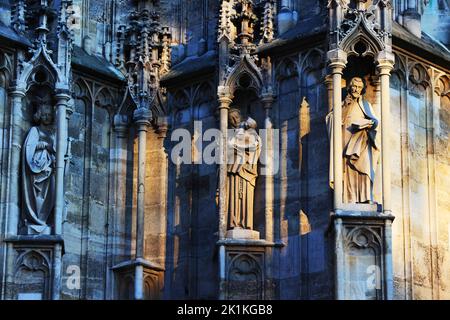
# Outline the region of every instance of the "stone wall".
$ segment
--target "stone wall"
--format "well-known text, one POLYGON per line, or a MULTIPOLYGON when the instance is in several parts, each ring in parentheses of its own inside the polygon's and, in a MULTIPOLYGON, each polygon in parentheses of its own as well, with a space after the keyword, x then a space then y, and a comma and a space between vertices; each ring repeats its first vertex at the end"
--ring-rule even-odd
POLYGON ((166 293, 166 298, 193 298, 208 299, 215 298, 217 294, 217 277, 218 273, 216 255, 217 228, 218 224, 215 200, 217 185, 217 166, 204 164, 202 158, 202 153, 206 145, 201 146, 192 141, 192 155, 196 161, 195 165, 173 163, 170 159, 174 147, 179 141, 169 141, 173 130, 183 128, 189 131, 194 138, 200 141, 203 134, 208 128, 216 128, 217 122, 214 116, 216 105, 212 83, 205 81, 178 88, 170 93, 169 100, 172 127, 165 142, 169 149, 167 232, 166 293))
MULTIPOLYGON (((136 247, 136 211, 138 154, 136 129, 131 124, 133 103, 124 99, 124 82, 111 82, 98 70, 86 70, 93 66, 78 65, 72 74, 73 92, 73 113, 70 118, 68 135, 71 140, 71 158, 65 178, 65 211, 63 215, 63 235, 65 247, 62 266, 61 299, 109 299, 129 296, 129 283, 122 284, 112 268, 134 258, 136 247), (123 128, 116 123, 116 115, 124 116, 123 128), (79 271, 80 283, 73 282, 79 271)), ((266 251, 265 259, 272 259, 275 299, 333 299, 334 274, 331 263, 333 253, 328 231, 332 206, 332 191, 328 184, 329 161, 329 145, 325 121, 329 109, 326 82, 325 43, 278 49, 272 60, 276 99, 271 114, 275 129, 279 130, 279 170, 274 178, 274 241, 279 246, 266 251), (299 117, 302 101, 306 104, 304 118, 299 117), (307 129, 299 133, 300 121, 307 129)), ((393 215, 393 254, 395 299, 450 299, 450 214, 450 141, 450 79, 447 70, 396 47, 396 66, 392 76, 390 89, 392 124, 391 145, 393 215)), ((199 162, 191 165, 171 162, 172 152, 178 141, 171 141, 172 134, 182 127, 193 135, 191 155, 198 162, 207 144, 197 145, 206 129, 219 127, 216 76, 209 74, 177 82, 168 88, 167 116, 171 125, 166 137, 155 118, 147 134, 145 220, 145 259, 165 270, 159 274, 160 287, 149 295, 155 298, 178 299, 213 299, 218 297, 219 282, 218 249, 218 212, 215 200, 218 183, 217 166, 199 162)), ((8 98, 20 50, 3 41, 0 50, 0 257, 1 298, 5 297, 5 284, 40 286, 42 274, 20 270, 11 278, 4 266, 12 267, 18 254, 13 252, 7 259, 7 244, 3 241, 8 232, 9 213, 14 204, 10 202, 10 190, 12 152, 11 137, 11 97, 8 98)), ((160 0, 161 25, 171 27, 174 66, 188 57, 212 58, 204 56, 205 50, 215 50, 219 0, 160 0)), ((135 8, 135 1, 94 1, 76 0, 75 45, 82 46, 85 35, 93 39, 94 55, 112 70, 107 61, 115 62, 116 34, 119 25, 127 25, 130 12, 135 8)), ((297 1, 286 1, 298 14, 299 26, 306 25, 326 14, 325 2, 319 0, 297 1)), ((432 21, 427 8, 422 18, 423 30, 448 45, 442 30, 447 28, 447 18, 440 15, 432 21), (438 22, 440 29, 431 26, 429 21, 438 22)), ((264 178, 258 177, 255 206, 255 229, 263 235, 266 227, 264 219, 265 193, 264 178)), ((18 132, 22 141, 31 124, 31 101, 42 92, 33 87, 27 94, 19 117, 18 132)), ((259 129, 264 126, 264 111, 260 103, 243 94, 234 102, 248 104, 250 114, 257 120, 259 129)), ((377 108, 377 97, 371 79, 366 79, 370 86, 366 97, 377 108)), ((8 23, 9 6, 0 0, 0 20, 8 23)), ((429 1, 440 13, 448 11, 447 1, 429 1)), ((154 1, 147 1, 145 5, 152 10, 154 1)))
POLYGON ((446 184, 448 173, 448 120, 444 111, 448 106, 448 92, 444 91, 448 84, 448 80, 443 71, 419 62, 414 58, 398 54, 391 85, 392 142, 392 188, 395 220, 393 224, 393 248, 395 295, 396 299, 448 299, 448 276, 444 265, 448 263, 448 222, 447 189, 446 184))

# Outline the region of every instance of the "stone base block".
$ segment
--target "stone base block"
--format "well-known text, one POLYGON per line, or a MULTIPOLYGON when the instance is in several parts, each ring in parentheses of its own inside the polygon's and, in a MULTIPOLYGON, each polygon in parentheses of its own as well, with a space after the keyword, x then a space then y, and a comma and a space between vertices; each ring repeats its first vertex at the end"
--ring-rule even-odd
POLYGON ((255 240, 259 240, 260 238, 260 233, 254 230, 245 229, 239 228, 233 228, 235 229, 228 230, 226 234, 226 238, 233 239, 238 239, 255 240))
POLYGON ((393 295, 392 274, 392 247, 391 224, 395 217, 378 212, 374 206, 375 211, 370 211, 370 205, 357 204, 352 207, 346 206, 350 211, 340 210, 332 215, 331 233, 334 244, 335 284, 335 298, 339 300, 391 300, 393 295))
POLYGON ((28 225, 27 228, 27 234, 30 235, 50 235, 51 233, 51 228, 48 226, 44 225, 28 225))
POLYGON ((8 238, 4 240, 11 248, 7 257, 9 264, 12 268, 7 270, 8 277, 12 281, 6 282, 5 289, 5 298, 15 300, 49 300, 58 298, 60 289, 59 284, 61 280, 58 274, 55 274, 55 270, 61 270, 61 255, 64 254, 64 242, 61 236, 37 234, 39 235, 21 235, 8 238))
POLYGON ((118 296, 115 298, 122 300, 134 300, 137 296, 142 297, 138 299, 149 300, 157 300, 161 299, 162 295, 164 275, 164 268, 141 258, 138 258, 134 260, 125 261, 113 267, 116 276, 118 291, 118 296), (139 278, 138 282, 135 281, 139 278))

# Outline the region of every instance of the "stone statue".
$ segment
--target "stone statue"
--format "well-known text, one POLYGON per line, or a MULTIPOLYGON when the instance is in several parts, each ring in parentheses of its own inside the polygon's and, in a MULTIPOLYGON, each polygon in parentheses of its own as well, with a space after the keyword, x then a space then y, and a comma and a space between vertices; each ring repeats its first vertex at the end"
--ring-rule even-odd
MULTIPOLYGON (((364 84, 361 78, 356 77, 352 78, 347 88, 347 94, 342 106, 342 128, 343 150, 343 203, 374 203, 374 198, 373 185, 376 167, 379 157, 379 145, 376 138, 378 122, 372 107, 370 103, 364 99, 363 94, 364 84)), ((327 116, 327 123, 330 139, 330 184, 332 188, 334 187, 333 175, 334 166, 333 155, 333 110, 327 116)))
POLYGON ((29 234, 49 234, 48 218, 52 213, 55 202, 55 159, 56 154, 54 133, 50 130, 54 120, 53 107, 47 104, 41 104, 34 116, 34 120, 37 125, 32 127, 29 131, 24 143, 22 150, 22 186, 23 208, 24 215, 29 234))
POLYGON ((227 190, 227 195, 228 229, 239 228, 253 230, 253 225, 254 192, 257 175, 257 164, 261 150, 261 140, 256 131, 257 122, 248 116, 247 120, 242 122, 239 109, 231 109, 229 112, 229 122, 231 129, 235 129, 233 134, 229 133, 228 142, 227 190))

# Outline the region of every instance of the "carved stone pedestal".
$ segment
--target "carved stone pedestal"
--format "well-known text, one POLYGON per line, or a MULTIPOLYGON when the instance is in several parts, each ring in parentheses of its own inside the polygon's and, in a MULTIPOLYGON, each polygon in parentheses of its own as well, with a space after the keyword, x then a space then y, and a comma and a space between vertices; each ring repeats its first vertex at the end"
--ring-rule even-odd
POLYGON ((8 243, 8 260, 6 288, 6 298, 17 300, 49 300, 55 295, 55 291, 60 291, 60 284, 61 260, 57 258, 64 254, 64 242, 62 237, 53 235, 37 235, 33 236, 27 235, 19 235, 4 240, 8 243))
POLYGON ((142 276, 143 288, 142 296, 144 300, 157 300, 162 298, 161 293, 163 288, 164 278, 164 268, 156 265, 144 259, 138 258, 137 259, 123 262, 117 265, 112 268, 116 276, 117 290, 115 291, 119 293, 118 299, 125 300, 135 300, 136 280, 136 268, 143 268, 142 276))
POLYGON ((227 231, 226 236, 227 238, 234 239, 240 239, 255 240, 259 240, 260 238, 260 234, 258 231, 246 229, 238 228, 234 228, 232 229, 227 231))
POLYGON ((226 239, 218 242, 220 255, 220 260, 224 265, 222 269, 219 295, 221 299, 230 300, 267 300, 275 298, 275 289, 276 285, 271 273, 273 261, 273 250, 281 245, 263 240, 226 239))
POLYGON ((334 243, 335 298, 339 300, 387 300, 392 299, 393 282, 392 267, 392 249, 391 226, 394 216, 386 215, 377 210, 377 205, 355 205, 349 206, 343 210, 339 210, 331 215, 330 233, 333 239, 334 243))
POLYGON ((28 225, 27 227, 27 231, 28 235, 50 235, 51 233, 51 229, 49 226, 35 225, 28 225))

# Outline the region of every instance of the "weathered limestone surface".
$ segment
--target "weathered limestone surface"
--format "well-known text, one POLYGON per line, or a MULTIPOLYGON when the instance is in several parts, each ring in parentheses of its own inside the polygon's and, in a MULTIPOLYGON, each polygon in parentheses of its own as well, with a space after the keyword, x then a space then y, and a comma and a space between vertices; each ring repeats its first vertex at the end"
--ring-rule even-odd
MULTIPOLYGON (((323 0, 255 1, 257 19, 251 43, 257 47, 256 69, 244 69, 249 74, 262 74, 261 92, 271 87, 273 102, 267 114, 261 96, 247 91, 236 92, 231 103, 246 105, 260 128, 265 128, 267 117, 279 132, 279 170, 273 175, 273 193, 264 177, 258 177, 255 190, 254 231, 259 233, 259 239, 221 239, 219 208, 215 202, 219 183, 219 167, 199 160, 209 141, 196 144, 208 128, 220 129, 218 89, 239 57, 224 56, 217 39, 221 28, 221 0, 101 1, 74 0, 71 5, 75 13, 67 18, 59 6, 67 1, 48 1, 58 14, 48 21, 49 33, 36 32, 37 20, 25 21, 26 11, 20 4, 33 1, 0 1, 0 299, 42 298, 53 299, 100 299, 135 298, 136 270, 142 267, 143 298, 186 299, 246 298, 287 299, 329 299, 335 297, 334 289, 337 276, 349 277, 355 289, 355 299, 374 256, 370 248, 356 253, 367 253, 367 266, 354 264, 349 250, 349 269, 356 274, 335 275, 333 260, 336 246, 331 239, 330 214, 333 209, 333 191, 329 186, 329 144, 325 119, 330 109, 331 90, 325 78, 328 74, 326 53, 330 50, 326 35, 328 10, 323 0), (37 98, 46 99, 54 106, 61 89, 67 89, 71 97, 66 106, 68 122, 67 139, 60 146, 70 141, 63 178, 61 235, 54 233, 57 222, 52 212, 50 238, 24 238, 20 181, 20 152, 27 132, 33 125, 33 106, 37 98), (159 29, 157 52, 138 53, 161 62, 129 70, 133 49, 143 44, 123 39, 133 11, 159 12, 159 29), (145 141, 144 253, 141 261, 136 259, 138 180, 138 129, 133 119, 134 110, 147 106, 152 114, 145 141), (184 128, 195 138, 188 141, 195 164, 174 163, 170 155, 179 141, 170 141, 174 131, 184 128), (128 85, 130 70, 142 71, 149 88, 139 88, 149 96, 157 91, 155 101, 134 101, 128 85), (274 39, 260 38, 261 23, 288 17, 283 35, 274 28, 274 39), (33 61, 28 49, 39 39, 46 39, 52 52, 33 61), (229 283, 221 295, 221 261, 227 266, 229 283), (59 271, 61 275, 43 281, 42 271, 59 271), (68 18, 73 36, 66 33, 63 21, 68 18), (307 101, 308 111, 301 116, 301 101, 307 101), (276 4, 276 11, 264 10, 265 3, 276 4), (41 262, 41 269, 29 265, 31 261, 41 262), (247 271, 244 281, 235 275, 247 271), (59 248, 64 252, 59 264, 59 248), (247 263, 251 272, 241 267, 247 263), (273 202, 265 195, 272 193, 273 202)), ((407 7, 408 1, 395 1, 394 9, 392 49, 395 55, 395 64, 390 79, 389 97, 391 122, 389 155, 391 168, 392 251, 394 299, 450 299, 450 97, 449 2, 430 0, 424 8, 407 7)), ((367 91, 365 96, 379 115, 381 111, 380 79, 366 77, 367 91)), ((382 181, 376 180, 376 199, 382 201, 382 181)), ((365 292, 367 298, 380 298, 376 291, 365 292)), ((344 70, 342 89, 350 77, 344 70)), ((38 40, 33 52, 44 46, 38 40)), ((143 86, 134 77, 129 83, 143 86)), ((230 48, 233 54, 242 49, 230 48)))

